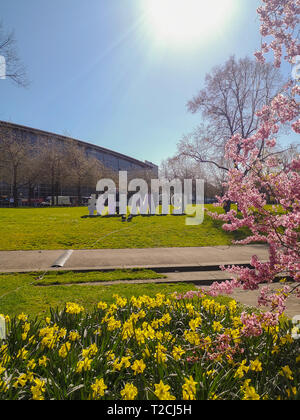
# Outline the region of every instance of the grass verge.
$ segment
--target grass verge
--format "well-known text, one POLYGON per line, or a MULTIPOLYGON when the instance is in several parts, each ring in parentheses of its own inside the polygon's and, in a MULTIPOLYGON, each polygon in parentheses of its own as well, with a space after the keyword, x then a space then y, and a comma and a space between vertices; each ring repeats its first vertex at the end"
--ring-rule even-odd
POLYGON ((127 269, 121 270, 101 271, 78 272, 66 271, 62 271, 48 272, 46 276, 34 282, 34 286, 44 286, 69 284, 78 284, 110 282, 116 281, 133 280, 162 279, 167 277, 151 270, 136 268, 138 269, 127 269))
MULTIPOLYGON (((40 318, 50 313, 50 308, 62 308, 66 302, 72 301, 85 306, 87 310, 92 309, 99 300, 104 300, 105 302, 112 303, 114 294, 121 294, 127 297, 145 295, 153 296, 157 293, 172 293, 176 291, 179 293, 184 293, 190 290, 196 290, 195 286, 191 284, 119 284, 108 286, 94 285, 64 284, 56 285, 50 284, 42 286, 36 285, 37 277, 40 273, 28 273, 24 274, 0 274, 0 313, 11 316, 17 315, 23 312, 40 318)), ((66 277, 59 275, 53 277, 49 277, 49 281, 57 282, 57 278, 60 277, 68 282, 72 276, 69 272, 66 277)), ((81 282, 85 278, 90 284, 91 280, 91 276, 81 273, 81 282)), ((47 276, 43 279, 46 283, 47 276)))

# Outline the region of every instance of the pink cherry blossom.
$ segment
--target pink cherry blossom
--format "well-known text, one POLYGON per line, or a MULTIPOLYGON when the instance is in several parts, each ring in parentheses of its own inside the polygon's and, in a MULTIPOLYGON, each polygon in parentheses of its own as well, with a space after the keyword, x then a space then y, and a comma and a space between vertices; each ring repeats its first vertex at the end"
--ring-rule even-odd
POLYGON ((260 32, 263 38, 270 37, 272 40, 268 42, 263 42, 261 46, 261 50, 256 52, 255 55, 259 61, 263 62, 265 60, 264 56, 270 49, 273 50, 275 62, 274 63, 276 67, 280 67, 283 58, 284 59, 293 64, 293 58, 298 55, 300 55, 300 47, 299 40, 297 36, 297 30, 299 30, 299 24, 300 4, 299 0, 262 0, 263 4, 257 11, 261 22, 260 32), (284 52, 287 54, 283 57, 284 52))
MULTIPOLYGON (((271 283, 279 275, 287 275, 300 284, 300 155, 287 165, 281 165, 278 153, 274 150, 277 142, 276 136, 281 126, 289 127, 291 132, 300 134, 299 104, 296 97, 300 94, 300 86, 290 82, 285 85, 284 90, 258 112, 259 122, 257 130, 250 138, 245 139, 239 134, 234 135, 227 143, 225 157, 233 162, 233 168, 229 172, 228 180, 225 185, 227 190, 223 197, 218 197, 218 205, 222 206, 229 201, 237 204, 238 211, 233 209, 226 214, 208 213, 213 217, 224 222, 223 228, 227 231, 235 231, 241 228, 248 228, 251 233, 247 238, 235 243, 246 244, 257 242, 268 244, 269 261, 260 262, 257 256, 252 256, 251 267, 226 267, 227 271, 232 274, 233 281, 213 285, 210 290, 210 294, 231 293, 235 287, 253 290, 258 289, 261 283, 271 283), (272 201, 272 206, 267 206, 272 201)), ((255 55, 259 61, 264 61, 266 53, 273 49, 275 59, 274 65, 279 67, 283 59, 293 64, 300 53, 300 46, 296 31, 299 30, 300 0, 262 0, 263 5, 257 10, 261 21, 261 36, 270 38, 255 55)), ((263 288, 259 298, 259 305, 268 306, 279 314, 285 310, 286 301, 291 290, 287 286, 279 293, 272 294, 269 289, 263 288)), ((256 323, 257 319, 244 316, 246 334, 259 334, 260 330, 256 323)))

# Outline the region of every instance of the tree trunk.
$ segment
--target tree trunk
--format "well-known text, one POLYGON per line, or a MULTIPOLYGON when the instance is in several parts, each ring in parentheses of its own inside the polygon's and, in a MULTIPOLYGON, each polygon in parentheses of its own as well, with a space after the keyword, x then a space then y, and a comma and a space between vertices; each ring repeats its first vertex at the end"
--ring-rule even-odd
POLYGON ((56 201, 56 205, 58 205, 59 201, 58 196, 59 198, 59 184, 57 181, 55 184, 55 191, 56 201))
POLYGON ((17 170, 18 169, 14 168, 13 179, 13 190, 14 206, 15 208, 18 207, 18 194, 17 177, 17 170))
POLYGON ((78 206, 81 206, 82 202, 82 195, 81 186, 81 182, 79 181, 77 185, 77 190, 78 202, 78 206))
POLYGON ((32 204, 32 200, 34 193, 34 188, 30 182, 28 185, 28 206, 32 207, 31 206, 32 204))
POLYGON ((223 208, 227 215, 228 211, 229 213, 231 209, 231 205, 233 203, 229 200, 228 200, 224 203, 223 208))
POLYGON ((51 173, 51 205, 54 206, 55 204, 55 184, 54 169, 52 164, 51 173))

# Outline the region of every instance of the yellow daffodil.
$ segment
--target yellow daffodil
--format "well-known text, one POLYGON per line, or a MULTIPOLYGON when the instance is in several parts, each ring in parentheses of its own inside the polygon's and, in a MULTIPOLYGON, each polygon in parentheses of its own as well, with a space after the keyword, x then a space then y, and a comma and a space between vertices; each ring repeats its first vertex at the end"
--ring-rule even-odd
POLYGON ((181 358, 181 357, 185 352, 182 348, 181 346, 174 346, 173 350, 172 351, 172 355, 175 360, 175 361, 179 361, 181 358))
POLYGON ((146 367, 146 365, 142 359, 141 360, 137 360, 132 364, 131 368, 134 372, 135 375, 143 373, 146 367))
POLYGON ((220 322, 214 321, 212 327, 214 332, 220 332, 223 328, 222 324, 220 322))
POLYGON ((22 313, 18 315, 17 318, 17 319, 21 321, 26 322, 28 318, 28 315, 27 315, 23 313, 22 313))
POLYGON ((250 361, 250 370, 257 372, 261 372, 263 370, 262 367, 262 363, 257 359, 253 361, 250 361))
POLYGON ((201 325, 202 321, 201 317, 196 317, 198 318, 192 319, 189 323, 190 329, 194 332, 195 332, 197 328, 201 325))
POLYGON ((159 384, 155 384, 155 389, 154 393, 156 397, 160 400, 165 400, 169 401, 177 399, 176 398, 170 394, 170 387, 169 385, 165 385, 162 380, 161 380, 159 384))
POLYGON ((27 376, 24 372, 24 374, 21 374, 14 383, 15 384, 13 385, 16 389, 19 386, 24 387, 26 385, 27 381, 27 376))
POLYGON ((289 366, 288 365, 284 367, 283 367, 279 373, 282 376, 289 380, 293 380, 294 379, 292 375, 292 372, 289 366))
POLYGON ((107 388, 107 387, 104 382, 103 378, 99 379, 97 379, 91 386, 92 392, 93 390, 92 397, 94 399, 98 399, 99 397, 103 397, 107 388))
POLYGON ((34 385, 31 387, 32 397, 33 400, 44 400, 44 395, 43 395, 45 391, 45 382, 37 378, 33 380, 35 385, 34 385))
POLYGON ((182 390, 183 400, 195 400, 196 398, 195 396, 196 392, 196 388, 197 382, 194 381, 192 377, 191 375, 189 379, 185 378, 185 384, 182 386, 182 390))
POLYGON ((66 358, 69 352, 71 347, 71 343, 69 342, 64 343, 60 348, 59 351, 59 356, 62 358, 66 358))
POLYGON ((27 358, 28 352, 25 348, 23 348, 19 350, 16 357, 24 360, 27 358))
POLYGON ((27 370, 34 370, 35 366, 36 368, 36 363, 34 359, 32 359, 28 361, 27 366, 26 365, 27 370))
POLYGON ((80 334, 76 331, 70 331, 68 337, 69 340, 73 342, 78 341, 80 338, 80 334))
POLYGON ((84 311, 84 308, 76 303, 75 303, 70 302, 66 303, 66 313, 73 314, 79 314, 84 311))
POLYGON ((47 367, 47 365, 48 359, 45 355, 41 357, 38 361, 39 366, 42 366, 47 367))
POLYGON ((258 393, 257 395, 255 388, 253 387, 247 387, 244 391, 244 395, 243 400, 260 400, 260 397, 258 393))
POLYGON ((103 302, 99 302, 97 305, 97 308, 102 310, 106 310, 108 306, 107 303, 103 302))
POLYGON ((121 396, 123 400, 134 400, 138 394, 138 391, 136 387, 132 384, 126 384, 124 388, 121 392, 121 396))
POLYGON ((93 357, 97 354, 98 350, 98 348, 96 344, 94 343, 87 348, 82 350, 82 358, 89 358, 93 357))
POLYGON ((244 377, 244 374, 248 372, 249 371, 249 367, 246 366, 247 361, 245 359, 240 365, 236 371, 236 372, 234 376, 236 378, 238 377, 240 379, 244 377))
POLYGON ((91 370, 91 367, 92 359, 86 358, 85 359, 78 362, 77 364, 76 371, 77 373, 81 373, 83 371, 87 371, 91 370))

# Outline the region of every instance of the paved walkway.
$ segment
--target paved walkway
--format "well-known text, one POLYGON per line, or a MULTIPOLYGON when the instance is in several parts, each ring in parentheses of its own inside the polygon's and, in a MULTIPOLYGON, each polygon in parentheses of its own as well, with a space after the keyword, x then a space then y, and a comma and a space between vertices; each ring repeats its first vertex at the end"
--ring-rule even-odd
MULTIPOLYGON (((263 306, 258 306, 258 299, 260 290, 249 291, 249 290, 236 289, 230 297, 243 304, 247 306, 253 307, 257 307, 261 310, 265 311, 269 311, 271 309, 263 306)), ((292 318, 296 316, 300 316, 300 299, 295 296, 290 296, 288 299, 286 304, 287 308, 285 314, 287 317, 292 318)), ((274 291, 283 287, 283 285, 278 283, 274 283, 269 285, 270 289, 274 291)), ((297 284, 287 283, 293 288, 297 284)), ((206 290, 208 286, 201 287, 201 289, 206 290)), ((261 285, 260 288, 261 289, 264 285, 261 285)))
POLYGON ((218 270, 220 265, 245 264, 249 264, 251 257, 256 254, 262 261, 268 259, 268 251, 266 246, 262 245, 253 245, 249 246, 226 246, 191 248, 161 248, 139 249, 116 249, 86 250, 70 250, 66 251, 62 250, 44 251, 0 251, 0 272, 17 272, 40 271, 52 269, 79 270, 100 270, 122 268, 150 268, 169 271, 167 270, 177 269, 183 271, 192 269, 200 271, 214 271, 218 270))
MULTIPOLYGON (((268 248, 263 245, 252 245, 250 246, 226 246, 191 248, 162 248, 140 249, 128 249, 76 250, 28 251, 0 251, 0 273, 62 270, 86 271, 97 270, 109 270, 121 268, 151 268, 157 270, 166 275, 166 279, 126 281, 120 283, 146 283, 187 282, 197 284, 204 289, 214 282, 230 279, 228 274, 219 270, 219 265, 249 264, 251 257, 255 254, 263 261, 268 259, 268 248)), ((237 290, 230 296, 242 303, 253 307, 257 306, 258 291, 251 291, 237 290)), ((293 297, 289 299, 286 313, 289 318, 300 314, 300 300, 293 297)), ((117 283, 99 283, 103 286, 117 283)), ((277 283, 270 287, 280 287, 277 283)))

